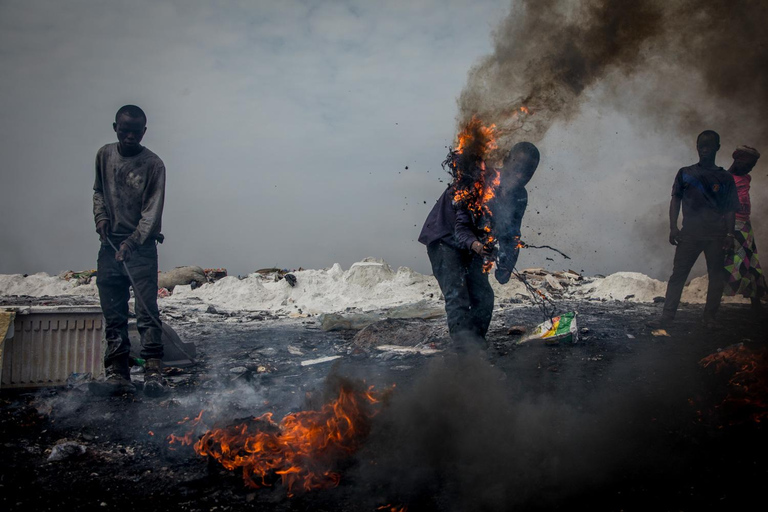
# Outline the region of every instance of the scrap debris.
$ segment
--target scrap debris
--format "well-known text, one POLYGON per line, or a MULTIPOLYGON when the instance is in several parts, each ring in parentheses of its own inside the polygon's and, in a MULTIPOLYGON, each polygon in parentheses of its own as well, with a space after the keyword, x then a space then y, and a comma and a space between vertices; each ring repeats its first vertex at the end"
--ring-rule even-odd
POLYGON ((336 360, 341 358, 342 356, 335 355, 337 356, 327 356, 309 360, 301 361, 300 365, 304 367, 305 366, 310 366, 324 363, 336 360))
POLYGON ((574 343, 578 341, 578 330, 576 316, 576 312, 568 312, 539 324, 531 333, 518 341, 517 344, 521 344, 533 340, 542 340, 547 344, 557 344, 561 342, 570 342, 574 343))

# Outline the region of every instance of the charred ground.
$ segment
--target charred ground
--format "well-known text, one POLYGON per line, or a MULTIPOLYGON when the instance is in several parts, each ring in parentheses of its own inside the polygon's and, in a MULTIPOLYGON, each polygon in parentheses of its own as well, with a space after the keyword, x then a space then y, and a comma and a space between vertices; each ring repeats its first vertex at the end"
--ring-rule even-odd
MULTIPOLYGON (((156 400, 93 397, 75 388, 6 394, 0 400, 1 457, 0 480, 3 510, 244 510, 377 510, 407 506, 409 510, 545 510, 588 507, 593 510, 730 510, 760 498, 768 467, 764 426, 719 406, 729 391, 728 378, 698 364, 703 357, 738 342, 764 347, 763 325, 745 306, 723 305, 721 330, 708 333, 698 326, 699 307, 684 307, 670 337, 655 337, 643 324, 658 314, 661 306, 622 302, 586 302, 558 304, 578 311, 580 327, 588 329, 576 345, 545 346, 535 342, 517 346, 507 332, 510 325, 538 323, 539 310, 527 304, 502 304, 492 325, 488 360, 453 356, 449 350, 431 357, 376 352, 355 346, 352 332, 323 332, 313 320, 266 320, 248 326, 211 315, 193 319, 177 313, 173 325, 186 340, 196 342, 201 358, 193 369, 168 372, 175 386, 172 396, 156 400), (167 444, 168 434, 182 434, 190 420, 201 412, 209 427, 274 411, 277 416, 321 403, 329 373, 364 379, 378 388, 396 385, 361 452, 343 463, 340 487, 289 497, 279 484, 267 489, 246 489, 241 478, 198 457, 191 448, 167 444), (84 455, 56 462, 47 461, 51 449, 65 439, 87 447, 84 455), (302 367, 299 362, 328 355, 342 355, 336 362, 302 367)), ((424 321, 438 329, 445 320, 438 320, 424 321)), ((438 341, 435 347, 449 349, 447 342, 438 341)))

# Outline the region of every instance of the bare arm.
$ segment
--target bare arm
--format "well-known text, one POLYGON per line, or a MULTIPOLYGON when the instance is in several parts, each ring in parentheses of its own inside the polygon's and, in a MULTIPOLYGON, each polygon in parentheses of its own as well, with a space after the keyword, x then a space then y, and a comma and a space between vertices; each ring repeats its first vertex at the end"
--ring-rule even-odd
POLYGON ((729 234, 735 234, 735 222, 736 218, 735 216, 736 212, 732 211, 730 212, 726 212, 724 216, 725 218, 727 229, 729 234))
POLYGON ((103 184, 100 169, 100 153, 96 156, 95 171, 95 180, 93 188, 94 192, 93 199, 93 206, 94 220, 96 224, 102 221, 109 221, 109 215, 107 210, 103 192, 103 184))
POLYGON ((110 229, 109 222, 110 224, 109 216, 103 191, 103 184, 100 166, 100 151, 96 158, 93 203, 94 220, 96 225, 96 230, 102 240, 106 240, 110 229))
POLYGON ((679 234, 679 230, 677 226, 677 222, 679 215, 681 207, 681 199, 673 195, 670 202, 669 213, 669 219, 670 231, 669 240, 672 245, 677 245, 678 241, 679 234))

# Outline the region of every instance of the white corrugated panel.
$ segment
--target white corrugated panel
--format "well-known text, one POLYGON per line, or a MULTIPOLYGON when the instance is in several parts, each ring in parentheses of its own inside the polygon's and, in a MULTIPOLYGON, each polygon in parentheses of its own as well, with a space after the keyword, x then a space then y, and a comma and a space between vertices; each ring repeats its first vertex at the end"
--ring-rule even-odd
POLYGON ((68 377, 73 373, 92 373, 95 377, 103 374, 103 318, 99 306, 71 307, 52 307, 24 307, 16 308, 13 337, 4 342, 2 364, 2 388, 29 388, 65 385, 68 377))

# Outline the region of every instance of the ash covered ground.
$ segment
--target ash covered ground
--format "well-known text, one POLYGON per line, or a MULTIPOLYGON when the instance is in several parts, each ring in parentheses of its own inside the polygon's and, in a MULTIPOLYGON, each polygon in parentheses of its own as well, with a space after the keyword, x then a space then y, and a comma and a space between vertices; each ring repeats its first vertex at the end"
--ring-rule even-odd
POLYGON ((708 332, 699 327, 700 306, 684 306, 669 336, 654 336, 644 323, 660 313, 661 304, 620 301, 560 300, 558 309, 579 311, 580 341, 549 346, 535 340, 518 346, 508 331, 513 324, 532 326, 541 321, 541 312, 529 302, 504 301, 496 307, 487 358, 456 356, 445 334, 445 318, 392 320, 365 336, 352 331, 322 331, 316 318, 273 318, 255 315, 232 316, 163 306, 163 318, 187 341, 195 342, 200 360, 192 369, 166 369, 173 393, 160 399, 94 397, 80 387, 3 394, 0 403, 0 480, 3 510, 341 510, 574 510, 732 510, 761 498, 768 467, 764 425, 748 419, 749 411, 720 406, 731 391, 728 375, 703 367, 699 360, 721 348, 739 343, 762 348, 766 323, 741 304, 723 304, 720 331, 708 332), (338 487, 289 496, 278 480, 269 488, 247 489, 241 477, 195 454, 191 447, 168 444, 168 434, 184 435, 190 420, 204 411, 200 425, 211 427, 273 411, 276 417, 320 404, 330 374, 365 380, 380 390, 395 385, 361 450, 338 464, 342 482, 338 487), (430 356, 376 350, 378 343, 427 346, 442 351, 430 356), (57 444, 70 441, 86 449, 62 460, 48 461, 57 444), (334 361, 302 367, 301 362, 327 356, 341 356, 334 361))

